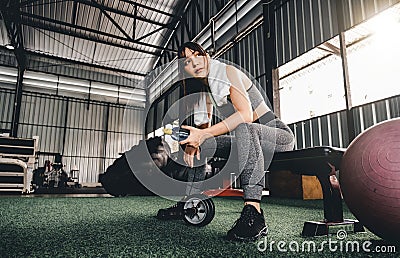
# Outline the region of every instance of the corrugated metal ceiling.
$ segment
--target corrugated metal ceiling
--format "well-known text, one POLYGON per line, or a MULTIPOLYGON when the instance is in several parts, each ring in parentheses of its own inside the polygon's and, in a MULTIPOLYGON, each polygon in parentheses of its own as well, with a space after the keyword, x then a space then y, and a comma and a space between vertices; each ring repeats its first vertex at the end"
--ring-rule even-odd
MULTIPOLYGON (((162 51, 174 51, 163 48, 177 21, 183 6, 187 1, 181 0, 77 0, 73 1, 67 0, 27 0, 19 2, 18 7, 24 47, 28 51, 97 65, 116 69, 130 73, 140 78, 150 71, 162 51)), ((4 33, 0 33, 3 38, 0 42, 3 46, 9 41, 4 38, 4 33)))

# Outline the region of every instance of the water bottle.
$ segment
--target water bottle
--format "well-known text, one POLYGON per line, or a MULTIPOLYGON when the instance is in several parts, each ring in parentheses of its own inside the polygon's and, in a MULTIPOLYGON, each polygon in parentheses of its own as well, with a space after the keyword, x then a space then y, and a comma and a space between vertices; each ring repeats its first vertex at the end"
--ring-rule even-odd
POLYGON ((189 130, 178 127, 175 127, 171 129, 163 129, 164 134, 167 135, 171 135, 171 138, 176 141, 180 141, 179 142, 184 140, 189 137, 190 132, 189 130))

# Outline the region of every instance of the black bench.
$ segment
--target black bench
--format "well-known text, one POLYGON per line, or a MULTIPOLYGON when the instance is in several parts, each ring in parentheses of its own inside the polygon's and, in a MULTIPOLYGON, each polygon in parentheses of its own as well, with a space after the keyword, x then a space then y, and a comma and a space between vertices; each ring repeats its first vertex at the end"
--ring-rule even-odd
POLYGON ((35 156, 37 152, 38 140, 38 136, 31 139, 17 138, 0 136, 0 191, 5 192, 13 192, 30 193, 31 189, 31 179, 35 161, 35 156))
MULTIPOLYGON (((354 232, 363 231, 363 227, 356 220, 343 220, 343 214, 342 197, 338 180, 337 182, 335 171, 340 170, 340 165, 345 149, 327 146, 308 148, 284 152, 275 153, 268 170, 270 172, 288 170, 293 173, 303 175, 316 176, 320 182, 323 194, 324 219, 320 222, 315 222, 309 221, 304 224, 302 235, 305 236, 326 235, 343 228, 353 230, 354 232)), ((221 168, 222 163, 211 164, 221 168)))
POLYGON ((345 150, 345 149, 324 146, 320 147, 309 148, 285 152, 275 153, 272 161, 269 167, 268 171, 272 172, 277 171, 288 170, 294 173, 302 175, 316 176, 321 184, 323 194, 324 208, 324 222, 343 222, 342 199, 340 188, 338 184, 331 180, 331 176, 335 176, 335 171, 340 169, 340 163, 345 150))

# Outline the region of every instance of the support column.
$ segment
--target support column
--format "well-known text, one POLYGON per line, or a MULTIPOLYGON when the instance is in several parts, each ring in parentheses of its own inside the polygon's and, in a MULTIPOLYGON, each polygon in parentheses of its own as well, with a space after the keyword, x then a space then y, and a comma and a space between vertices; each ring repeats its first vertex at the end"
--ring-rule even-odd
POLYGON ((265 91, 268 99, 274 112, 280 109, 275 106, 275 102, 279 104, 279 95, 276 94, 274 89, 279 89, 279 85, 273 85, 279 82, 279 76, 277 79, 278 74, 276 68, 276 56, 275 33, 274 5, 272 1, 264 1, 262 5, 263 7, 263 16, 264 24, 263 22, 264 36, 264 45, 265 71, 266 83, 265 87, 265 91))
POLYGON ((103 171, 106 171, 107 167, 106 166, 106 158, 108 154, 107 152, 108 148, 108 137, 109 127, 110 109, 110 103, 106 103, 108 104, 103 108, 107 109, 105 110, 104 123, 103 148, 102 152, 103 158, 103 171))
POLYGON ((25 68, 20 65, 18 65, 18 74, 15 92, 12 120, 11 127, 11 137, 17 137, 19 121, 22 100, 23 82, 23 75, 24 77, 25 68))
POLYGON ((69 105, 70 99, 71 98, 67 97, 64 103, 65 103, 65 109, 63 129, 63 134, 62 147, 61 154, 64 155, 65 155, 66 138, 67 130, 67 126, 69 114, 69 105))
POLYGON ((11 137, 17 137, 19 121, 21 107, 23 86, 23 81, 24 73, 26 69, 27 62, 25 53, 24 48, 22 32, 20 18, 19 1, 6 0, 8 1, 4 1, 0 7, 0 11, 4 21, 10 43, 14 50, 14 53, 16 57, 18 66, 18 72, 13 109, 13 112, 11 124, 11 137))
POLYGON ((355 138, 354 119, 353 109, 351 96, 351 92, 349 79, 349 75, 347 57, 347 51, 344 32, 340 32, 339 36, 340 46, 340 51, 342 63, 342 67, 344 86, 345 93, 346 107, 347 130, 348 131, 349 143, 355 138))
POLYGON ((279 70, 277 69, 273 69, 272 72, 272 76, 273 94, 273 109, 276 116, 281 117, 280 100, 279 75, 279 70))
POLYGON ((350 84, 348 67, 347 56, 347 50, 345 36, 344 14, 343 13, 343 1, 339 0, 336 4, 337 15, 339 35, 340 49, 340 53, 342 64, 342 70, 345 96, 346 104, 346 109, 347 129, 349 140, 349 144, 355 138, 354 119, 352 102, 350 84))

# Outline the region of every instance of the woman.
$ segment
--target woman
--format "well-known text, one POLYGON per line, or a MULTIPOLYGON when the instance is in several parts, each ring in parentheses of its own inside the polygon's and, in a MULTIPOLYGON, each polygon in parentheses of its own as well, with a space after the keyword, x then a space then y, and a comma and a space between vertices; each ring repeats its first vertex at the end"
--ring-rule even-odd
MULTIPOLYGON (((222 150, 230 149, 232 137, 223 134, 233 132, 238 151, 238 161, 241 183, 244 193, 244 207, 240 217, 228 232, 227 238, 231 240, 255 240, 268 233, 260 203, 264 186, 264 159, 266 154, 272 158, 272 152, 292 150, 294 145, 294 136, 290 129, 273 114, 261 94, 252 81, 246 74, 235 67, 210 58, 203 48, 197 43, 187 42, 178 49, 178 56, 181 60, 179 66, 185 77, 183 84, 185 94, 194 96, 190 101, 194 115, 194 121, 197 127, 181 126, 190 131, 189 137, 179 143, 185 147, 184 160, 188 166, 192 168, 196 166, 196 160, 200 160, 200 156, 209 156, 209 149, 216 148, 216 154, 225 152, 222 150), (222 121, 214 125, 210 123, 214 106, 224 117, 222 121)), ((202 169, 197 169, 189 180, 198 181, 204 179, 202 169)), ((163 209, 166 215, 175 208, 163 209)))

